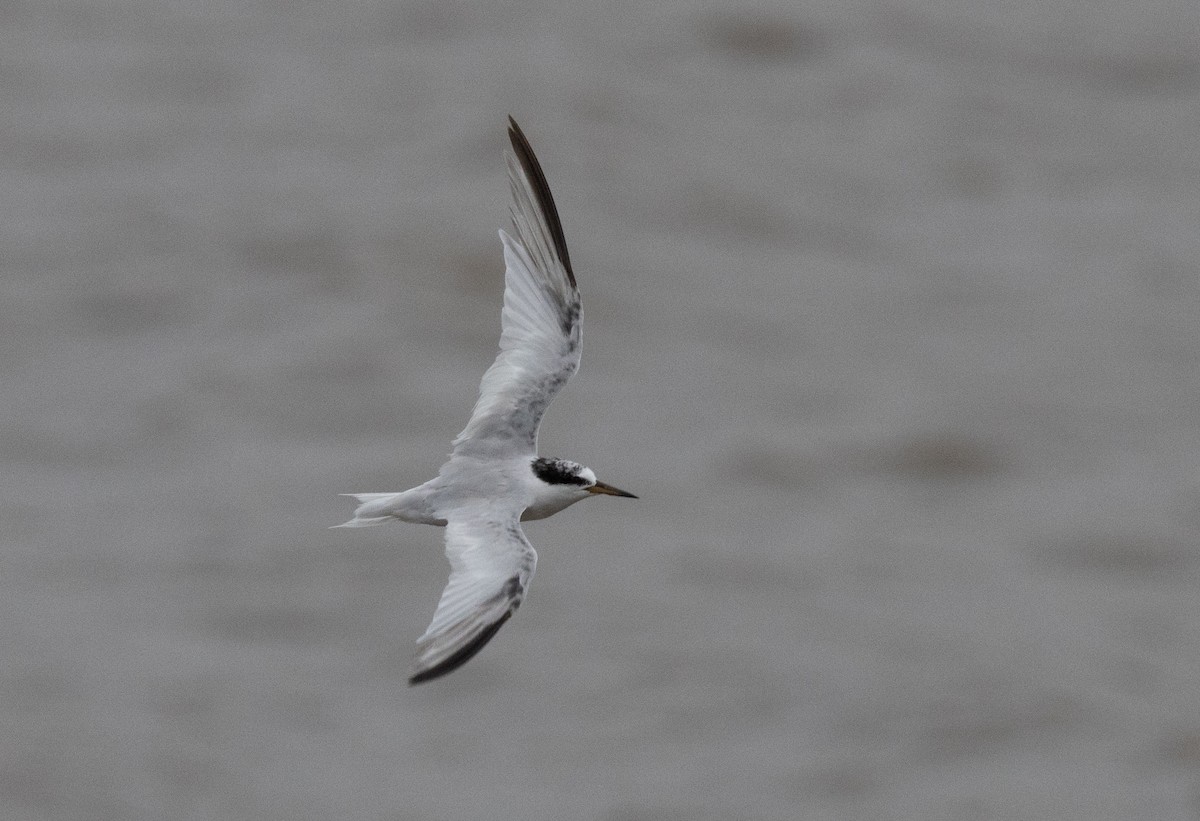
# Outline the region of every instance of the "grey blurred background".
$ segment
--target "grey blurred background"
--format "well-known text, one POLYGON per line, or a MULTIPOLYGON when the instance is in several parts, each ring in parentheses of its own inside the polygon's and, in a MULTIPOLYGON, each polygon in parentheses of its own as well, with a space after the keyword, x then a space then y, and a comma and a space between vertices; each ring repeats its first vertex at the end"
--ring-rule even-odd
POLYGON ((1200 818, 1200 323, 1200 17, 1193 2, 573 3, 17 0, 0 5, 0 506, 0 817, 7 819, 498 819, 628 821, 807 819, 1191 819, 1200 818), (526 528, 542 559, 526 606, 479 657, 451 677, 417 688, 404 685, 413 641, 427 623, 447 572, 439 530, 408 525, 330 532, 352 509, 339 491, 398 491, 432 476, 464 422, 497 342, 508 195, 501 155, 510 112, 537 148, 559 203, 588 311, 583 369, 547 415, 542 452, 583 462, 642 501, 600 499, 526 528))

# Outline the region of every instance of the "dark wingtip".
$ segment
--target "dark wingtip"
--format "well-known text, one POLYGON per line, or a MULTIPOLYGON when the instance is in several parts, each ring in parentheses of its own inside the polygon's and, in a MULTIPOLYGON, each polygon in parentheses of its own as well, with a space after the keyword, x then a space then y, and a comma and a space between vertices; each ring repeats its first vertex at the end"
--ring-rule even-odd
POLYGON ((539 162, 528 140, 511 114, 508 118, 508 134, 514 153, 529 179, 534 193, 551 233, 557 255, 562 263, 572 285, 576 284, 561 223, 551 191, 539 162))
POLYGON ((465 645, 438 665, 415 673, 407 680, 410 686, 429 681, 450 673, 462 666, 481 650, 512 615, 514 610, 510 609, 495 622, 487 626, 470 642, 465 645))

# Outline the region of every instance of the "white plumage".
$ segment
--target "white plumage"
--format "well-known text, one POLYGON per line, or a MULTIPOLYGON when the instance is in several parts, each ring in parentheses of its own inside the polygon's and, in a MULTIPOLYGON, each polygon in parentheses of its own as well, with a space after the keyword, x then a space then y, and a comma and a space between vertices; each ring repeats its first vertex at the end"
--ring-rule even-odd
POLYGON ((592 494, 633 496, 596 480, 594 472, 574 462, 537 458, 537 432, 546 407, 578 367, 580 361, 582 309, 557 210, 537 158, 516 122, 508 119, 511 150, 505 153, 512 195, 513 236, 500 230, 506 268, 500 351, 481 381, 480 394, 466 427, 454 441, 451 456, 434 479, 405 492, 351 494, 360 502, 353 519, 338 527, 372 526, 392 519, 445 526, 446 553, 452 572, 428 628, 420 638, 411 683, 426 681, 456 669, 477 653, 520 605, 536 567, 537 555, 520 528, 520 520, 547 517, 592 494))

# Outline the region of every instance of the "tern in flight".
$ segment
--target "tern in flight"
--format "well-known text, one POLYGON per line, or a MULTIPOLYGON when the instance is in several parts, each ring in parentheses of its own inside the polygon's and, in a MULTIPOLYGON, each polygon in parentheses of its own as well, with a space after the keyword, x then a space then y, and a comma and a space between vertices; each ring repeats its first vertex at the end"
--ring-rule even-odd
POLYGON ((419 639, 410 684, 422 683, 453 671, 477 654, 519 607, 535 571, 537 555, 519 526, 522 520, 546 518, 591 495, 637 497, 597 480, 593 470, 571 461, 537 456, 538 426, 547 407, 580 363, 582 307, 559 217, 543 171, 525 135, 510 116, 506 160, 513 201, 511 209, 513 235, 500 230, 506 267, 500 352, 481 380, 480 394, 466 428, 454 439, 452 453, 435 478, 403 493, 350 493, 359 503, 353 518, 338 528, 373 525, 395 519, 445 527, 445 551, 452 568, 429 627, 419 639))

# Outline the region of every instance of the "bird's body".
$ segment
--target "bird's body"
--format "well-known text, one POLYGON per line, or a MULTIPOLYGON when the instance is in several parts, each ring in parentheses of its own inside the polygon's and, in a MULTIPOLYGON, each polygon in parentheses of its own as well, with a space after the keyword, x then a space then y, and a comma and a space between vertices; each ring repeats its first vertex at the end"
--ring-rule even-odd
POLYGON ((452 454, 434 479, 404 492, 350 494, 360 502, 353 518, 341 527, 367 526, 395 520, 445 527, 451 575, 430 625, 420 639, 411 684, 426 681, 456 669, 478 652, 519 606, 534 572, 537 556, 520 527, 520 521, 547 517, 590 495, 633 496, 597 481, 592 470, 570 461, 539 458, 536 453, 537 433, 545 408, 580 365, 582 309, 559 218, 543 172, 520 128, 510 117, 507 162, 513 197, 512 218, 516 238, 501 230, 507 272, 499 355, 483 377, 478 401, 466 427, 454 441, 452 454))
MULTIPOLYGON (((354 527, 378 524, 393 519, 413 523, 446 526, 446 515, 461 505, 465 497, 488 498, 499 493, 516 505, 524 504, 519 520, 526 521, 546 518, 598 491, 587 490, 581 483, 550 483, 538 477, 534 467, 547 464, 581 467, 561 460, 531 460, 520 457, 509 460, 486 460, 460 456, 447 462, 437 477, 419 486, 400 493, 380 493, 348 494, 360 502, 353 519, 338 527, 354 527)), ((583 467, 582 479, 592 472, 583 467)))

